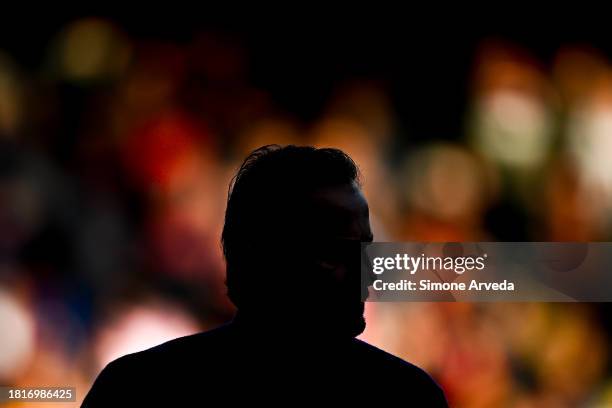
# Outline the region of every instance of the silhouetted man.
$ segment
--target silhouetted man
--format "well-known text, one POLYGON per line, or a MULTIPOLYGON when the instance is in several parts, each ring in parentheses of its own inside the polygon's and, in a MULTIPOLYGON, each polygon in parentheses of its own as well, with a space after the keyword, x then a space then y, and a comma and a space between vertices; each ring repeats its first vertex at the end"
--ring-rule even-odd
POLYGON ((228 295, 239 311, 231 323, 211 331, 176 339, 145 351, 125 356, 109 364, 101 373, 83 403, 84 407, 141 406, 214 406, 221 404, 252 406, 259 402, 292 406, 305 403, 325 404, 331 402, 363 405, 367 402, 398 402, 403 406, 433 407, 446 406, 444 395, 438 385, 421 369, 355 338, 365 329, 363 300, 367 295, 367 285, 361 285, 360 242, 372 241, 367 203, 359 188, 357 167, 347 155, 336 149, 266 146, 255 151, 245 160, 234 179, 228 198, 222 240, 227 266, 228 295))

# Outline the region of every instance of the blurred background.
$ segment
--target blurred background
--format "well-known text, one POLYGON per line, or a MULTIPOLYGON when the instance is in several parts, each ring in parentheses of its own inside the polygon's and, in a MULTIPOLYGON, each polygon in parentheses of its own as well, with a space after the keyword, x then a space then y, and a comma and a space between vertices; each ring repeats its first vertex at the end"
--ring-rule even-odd
MULTIPOLYGON (((0 385, 72 385, 81 401, 102 366, 118 356, 216 326, 232 318, 233 308, 225 296, 224 267, 219 241, 229 180, 248 151, 268 143, 332 146, 347 151, 360 166, 377 241, 611 241, 612 234, 612 37, 603 33, 574 34, 548 29, 450 27, 408 28, 416 17, 399 24, 323 24, 252 20, 214 25, 197 15, 188 18, 103 15, 30 20, 4 18, 0 28, 0 385)), ((611 321, 609 304, 488 303, 369 303, 367 309, 368 328, 361 337, 424 368, 439 381, 454 407, 543 407, 612 406, 611 321)))

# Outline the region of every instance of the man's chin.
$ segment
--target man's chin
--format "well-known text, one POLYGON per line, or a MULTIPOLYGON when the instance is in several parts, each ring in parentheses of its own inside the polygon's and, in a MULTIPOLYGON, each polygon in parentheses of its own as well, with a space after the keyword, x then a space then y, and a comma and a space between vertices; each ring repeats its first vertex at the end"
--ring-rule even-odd
POLYGON ((364 304, 360 303, 359 305, 344 313, 342 315, 338 320, 338 327, 341 327, 343 330, 343 335, 347 335, 353 337, 360 335, 365 329, 366 325, 364 314, 364 304))
POLYGON ((352 337, 356 337, 362 333, 365 329, 366 328, 366 324, 364 316, 360 316, 352 326, 351 330, 350 331, 350 336, 352 337))
POLYGON ((363 315, 356 316, 344 317, 335 321, 335 323, 330 323, 330 331, 335 335, 339 337, 349 337, 353 338, 361 334, 365 330, 366 324, 365 319, 363 315))

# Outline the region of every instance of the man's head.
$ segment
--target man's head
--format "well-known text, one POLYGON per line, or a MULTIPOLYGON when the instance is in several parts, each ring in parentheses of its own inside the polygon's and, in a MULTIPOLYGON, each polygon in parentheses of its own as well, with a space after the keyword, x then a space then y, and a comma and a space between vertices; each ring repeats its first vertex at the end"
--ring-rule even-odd
POLYGON ((247 157, 234 178, 229 193, 222 242, 227 265, 228 295, 241 312, 258 315, 263 320, 273 318, 284 319, 279 324, 307 330, 321 330, 354 336, 360 333, 365 327, 360 279, 360 242, 372 240, 367 203, 359 188, 358 169, 349 156, 337 149, 271 145, 257 149, 247 157))

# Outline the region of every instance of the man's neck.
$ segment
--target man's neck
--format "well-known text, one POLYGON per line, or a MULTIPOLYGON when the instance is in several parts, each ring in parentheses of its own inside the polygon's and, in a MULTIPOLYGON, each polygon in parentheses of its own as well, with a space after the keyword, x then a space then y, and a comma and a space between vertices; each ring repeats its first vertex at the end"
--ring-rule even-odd
POLYGON ((311 323, 309 318, 305 318, 300 316, 279 314, 274 315, 261 311, 257 312, 253 310, 239 310, 236 314, 232 322, 232 326, 246 334, 249 338, 252 336, 266 342, 287 344, 288 343, 308 343, 312 346, 319 344, 329 346, 334 344, 347 342, 352 340, 353 336, 342 334, 337 332, 338 327, 330 327, 315 321, 311 323))

